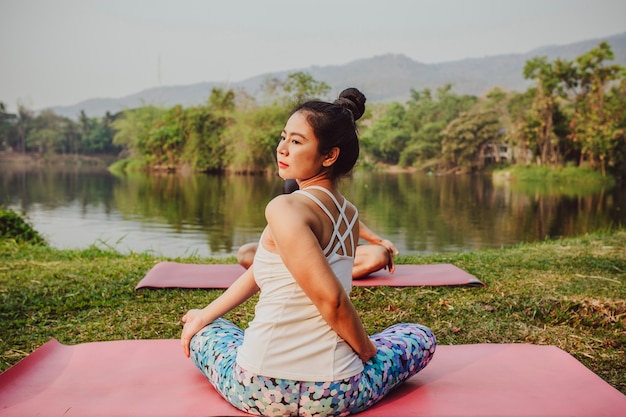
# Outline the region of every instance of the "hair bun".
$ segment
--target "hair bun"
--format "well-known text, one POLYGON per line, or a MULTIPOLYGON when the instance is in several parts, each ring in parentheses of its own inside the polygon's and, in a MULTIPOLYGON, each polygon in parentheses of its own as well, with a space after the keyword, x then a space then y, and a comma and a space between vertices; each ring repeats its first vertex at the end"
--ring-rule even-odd
POLYGON ((357 120, 364 114, 366 98, 358 89, 354 88, 349 88, 344 90, 340 93, 339 98, 333 103, 340 106, 346 108, 352 112, 354 120, 357 120))

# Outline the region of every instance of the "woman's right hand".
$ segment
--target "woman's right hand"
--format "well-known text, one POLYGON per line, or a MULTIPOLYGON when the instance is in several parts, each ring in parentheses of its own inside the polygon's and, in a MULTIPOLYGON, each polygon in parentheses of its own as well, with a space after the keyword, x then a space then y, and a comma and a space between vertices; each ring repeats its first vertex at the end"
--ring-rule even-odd
POLYGON ((253 266, 251 266, 221 295, 202 310, 196 309, 189 310, 182 318, 183 326, 181 337, 181 346, 186 357, 190 357, 190 343, 193 336, 203 328, 245 301, 258 292, 259 288, 254 279, 253 266))
POLYGON ((181 337, 181 346, 186 357, 190 357, 190 343, 193 336, 204 327, 209 323, 206 323, 202 316, 202 310, 197 309, 193 309, 188 311, 182 318, 183 326, 181 337))
POLYGON ((376 356, 377 352, 377 348, 374 342, 370 339, 371 347, 371 349, 367 352, 363 352, 363 353, 359 355, 363 363, 364 363, 376 356))

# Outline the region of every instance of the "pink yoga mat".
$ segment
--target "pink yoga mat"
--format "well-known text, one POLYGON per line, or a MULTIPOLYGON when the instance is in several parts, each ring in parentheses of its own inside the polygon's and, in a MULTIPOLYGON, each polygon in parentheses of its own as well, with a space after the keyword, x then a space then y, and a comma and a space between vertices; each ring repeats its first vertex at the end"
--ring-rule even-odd
MULTIPOLYGON (((172 262, 160 262, 153 267, 137 285, 134 289, 147 288, 228 288, 245 270, 237 264, 187 264, 172 262)), ((432 264, 430 265, 396 265, 395 274, 390 274, 386 269, 376 272, 365 278, 353 281, 353 286, 394 286, 398 287, 407 286, 484 286, 484 284, 474 276, 463 270, 451 264, 432 264)))
MULTIPOLYGON (((0 416, 78 417, 90 416, 159 417, 242 416, 247 415, 234 408, 219 396, 191 362, 183 356, 178 340, 144 340, 89 343, 67 346, 52 340, 0 375, 0 416)), ((567 353, 555 347, 520 344, 477 344, 438 347, 432 362, 421 372, 409 380, 372 408, 358 416, 486 417, 495 416, 555 417, 626 416, 626 396, 608 384, 567 353)))

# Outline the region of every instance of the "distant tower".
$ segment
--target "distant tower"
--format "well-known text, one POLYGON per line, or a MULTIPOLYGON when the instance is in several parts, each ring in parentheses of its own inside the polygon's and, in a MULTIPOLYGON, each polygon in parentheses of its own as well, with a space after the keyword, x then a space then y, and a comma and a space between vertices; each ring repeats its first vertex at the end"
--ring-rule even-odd
POLYGON ((160 50, 158 54, 157 65, 157 78, 158 86, 161 86, 161 55, 160 50))

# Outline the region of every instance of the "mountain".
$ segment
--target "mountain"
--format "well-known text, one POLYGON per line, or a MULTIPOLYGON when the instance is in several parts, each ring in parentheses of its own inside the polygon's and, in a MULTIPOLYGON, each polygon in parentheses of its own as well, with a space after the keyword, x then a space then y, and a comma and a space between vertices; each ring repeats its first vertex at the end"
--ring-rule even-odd
POLYGON ((57 114, 76 119, 82 109, 89 116, 103 116, 107 111, 115 113, 121 110, 152 104, 168 107, 178 104, 189 106, 205 103, 213 87, 221 87, 245 90, 253 96, 259 93, 260 87, 266 78, 273 77, 281 79, 290 73, 301 71, 309 73, 314 79, 325 82, 331 86, 333 96, 345 88, 353 86, 364 91, 370 102, 389 101, 404 101, 409 98, 411 89, 420 90, 426 88, 435 89, 449 83, 453 85, 453 91, 460 94, 480 95, 495 87, 523 92, 532 82, 523 78, 523 69, 526 62, 534 57, 545 56, 550 60, 558 58, 571 60, 595 47, 602 41, 608 41, 615 55, 614 62, 626 67, 626 32, 609 37, 593 39, 565 45, 552 45, 534 49, 527 53, 489 56, 432 64, 426 64, 415 61, 404 55, 390 54, 361 59, 342 65, 315 66, 259 75, 242 81, 227 84, 216 82, 205 82, 181 86, 154 87, 122 98, 92 99, 69 106, 59 106, 50 108, 57 114))

